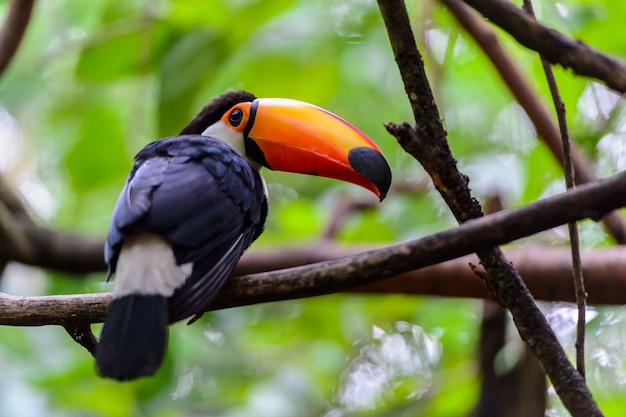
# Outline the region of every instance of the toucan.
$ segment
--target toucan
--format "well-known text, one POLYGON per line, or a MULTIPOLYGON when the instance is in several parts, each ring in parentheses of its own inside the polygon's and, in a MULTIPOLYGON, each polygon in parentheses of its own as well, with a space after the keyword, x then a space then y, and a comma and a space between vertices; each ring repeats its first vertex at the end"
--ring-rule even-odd
POLYGON ((391 181, 391 170, 380 149, 361 131, 333 113, 310 104, 294 100, 258 98, 246 91, 230 91, 210 101, 177 136, 164 138, 148 144, 139 152, 114 209, 105 248, 105 259, 108 266, 107 280, 115 273, 113 298, 108 310, 95 355, 97 372, 103 377, 125 381, 153 375, 161 365, 166 349, 169 324, 191 317, 197 318, 207 309, 229 277, 243 252, 262 232, 268 209, 268 195, 265 182, 260 173, 262 167, 274 170, 322 176, 351 182, 372 191, 381 201, 387 194, 391 181))

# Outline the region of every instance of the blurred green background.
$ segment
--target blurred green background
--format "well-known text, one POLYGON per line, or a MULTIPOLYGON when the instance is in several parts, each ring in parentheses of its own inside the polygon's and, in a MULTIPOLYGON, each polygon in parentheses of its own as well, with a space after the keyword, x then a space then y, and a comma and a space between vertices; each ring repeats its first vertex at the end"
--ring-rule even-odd
MULTIPOLYGON (((425 174, 382 128, 386 121, 413 121, 376 4, 371 0, 266 1, 244 0, 216 1, 59 0, 38 2, 25 38, 13 63, 0 79, 0 171, 19 192, 42 224, 91 235, 104 236, 115 201, 136 153, 146 142, 177 133, 207 101, 229 89, 246 89, 261 97, 288 97, 320 105, 351 121, 375 140, 387 155, 397 181, 418 184, 425 174)), ((476 347, 481 314, 481 301, 422 297, 343 294, 208 313, 190 328, 182 322, 172 327, 167 362, 156 377, 122 385, 95 376, 92 357, 58 328, 0 328, 0 416, 326 416, 461 416, 473 409, 479 390, 476 347)), ((497 193, 508 206, 517 206, 563 190, 562 172, 488 61, 439 2, 425 1, 408 4, 415 32, 459 168, 471 177, 470 186, 480 200, 497 193)), ((272 199, 266 232, 254 246, 267 249, 304 244, 320 236, 341 198, 364 198, 368 192, 330 180, 265 171, 272 199)), ((619 97, 602 86, 558 68, 556 73, 574 138, 595 163, 600 176, 622 171, 626 163, 624 109, 619 97)), ((353 214, 342 226, 337 237, 343 244, 395 242, 417 237, 455 225, 452 217, 435 191, 429 188, 419 193, 393 193, 377 209, 353 214)), ((590 313, 588 348, 589 383, 606 415, 624 415, 626 315, 623 308, 595 308, 590 313)), ((570 0, 558 4, 545 0, 534 5, 541 20, 608 53, 626 58, 623 26, 626 2, 570 0)), ((2 292, 29 295, 109 291, 102 274, 79 278, 10 264, 0 284, 2 292)), ((545 100, 550 101, 538 58, 502 33, 501 40, 545 100)), ((568 305, 542 304, 571 354, 575 315, 568 305)), ((581 223, 583 246, 609 245, 610 241, 597 224, 581 223)), ((567 235, 561 229, 534 238, 546 244, 563 245, 567 235)), ((551 392, 549 416, 567 415, 551 392)), ((519 352, 519 344, 513 336, 507 348, 519 352)))

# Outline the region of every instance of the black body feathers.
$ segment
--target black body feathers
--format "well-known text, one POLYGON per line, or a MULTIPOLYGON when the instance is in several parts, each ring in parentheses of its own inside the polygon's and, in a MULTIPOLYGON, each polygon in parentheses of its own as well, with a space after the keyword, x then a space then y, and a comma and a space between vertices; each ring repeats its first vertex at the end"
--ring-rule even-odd
MULTIPOLYGON (((105 258, 111 273, 115 271, 118 256, 125 238, 129 233, 144 232, 159 234, 172 244, 178 264, 198 261, 212 255, 215 250, 238 236, 242 236, 244 251, 261 232, 267 212, 267 203, 259 173, 253 168, 230 146, 219 140, 202 136, 188 135, 163 139, 147 145, 136 157, 136 162, 115 207, 105 248, 105 258)), ((220 260, 217 256, 215 262, 220 260)))
POLYGON ((105 259, 109 266, 109 274, 114 274, 125 239, 136 232, 159 235, 171 245, 177 264, 193 264, 192 272, 183 285, 172 294, 141 294, 123 295, 114 299, 106 319, 96 357, 96 361, 100 375, 121 380, 133 379, 154 373, 163 358, 168 324, 203 312, 215 297, 231 273, 243 252, 261 233, 267 212, 267 202, 260 174, 246 160, 227 144, 217 139, 198 135, 184 135, 164 139, 151 143, 138 153, 128 179, 115 207, 105 248, 105 259))

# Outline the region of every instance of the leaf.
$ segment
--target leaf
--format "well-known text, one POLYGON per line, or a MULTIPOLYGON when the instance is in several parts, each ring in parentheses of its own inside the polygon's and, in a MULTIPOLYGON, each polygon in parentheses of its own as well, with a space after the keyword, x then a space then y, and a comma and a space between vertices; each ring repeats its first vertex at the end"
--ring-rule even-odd
POLYGON ((86 81, 106 82, 115 81, 122 77, 138 76, 146 73, 154 69, 155 62, 159 62, 163 52, 167 47, 168 33, 167 26, 161 22, 155 20, 137 19, 120 19, 104 27, 99 34, 100 39, 90 43, 85 47, 80 55, 76 70, 77 78, 86 81))
POLYGON ((137 31, 122 35, 98 44, 88 47, 81 53, 76 71, 77 77, 84 80, 93 81, 109 81, 121 76, 128 76, 134 73, 137 57, 140 56, 140 47, 141 33, 137 31))
POLYGON ((159 122, 159 130, 162 136, 175 134, 187 123, 191 113, 196 112, 200 109, 191 109, 196 95, 203 80, 209 78, 218 66, 222 56, 219 37, 205 29, 198 29, 190 32, 173 45, 164 57, 159 72, 160 89, 159 106, 160 117, 159 122))
POLYGON ((122 182, 125 175, 130 166, 124 144, 124 134, 118 117, 108 107, 97 106, 87 110, 82 120, 78 142, 73 147, 66 156, 65 161, 73 188, 77 191, 84 191, 113 182, 122 182))

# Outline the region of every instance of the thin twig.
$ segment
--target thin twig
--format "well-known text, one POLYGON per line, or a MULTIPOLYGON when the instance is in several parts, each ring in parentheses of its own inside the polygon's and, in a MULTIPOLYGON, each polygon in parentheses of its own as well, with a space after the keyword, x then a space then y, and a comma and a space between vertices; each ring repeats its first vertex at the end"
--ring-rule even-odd
POLYGON ((72 339, 76 342, 82 346, 88 351, 95 357, 98 341, 91 330, 90 324, 92 324, 87 321, 76 321, 69 324, 63 326, 72 339))
POLYGON ((374 198, 357 200, 349 197, 344 197, 339 200, 332 211, 325 230, 321 233, 320 240, 325 241, 336 239, 341 228, 351 215, 356 212, 374 209, 377 205, 377 202, 374 198))
MULTIPOLYGON (((573 277, 578 312, 577 333, 575 345, 576 351, 576 360, 577 368, 582 377, 585 378, 585 350, 586 294, 583 274, 582 273, 578 227, 576 222, 569 222, 568 227, 572 259, 573 277)), ((566 188, 571 189, 575 187, 574 178, 574 167, 572 159, 569 133, 567 125, 565 105, 561 98, 556 80, 550 63, 541 53, 540 55, 542 64, 553 100, 557 115, 561 139, 566 188)), ((524 8, 529 15, 536 20, 531 0, 524 0, 524 8)))

